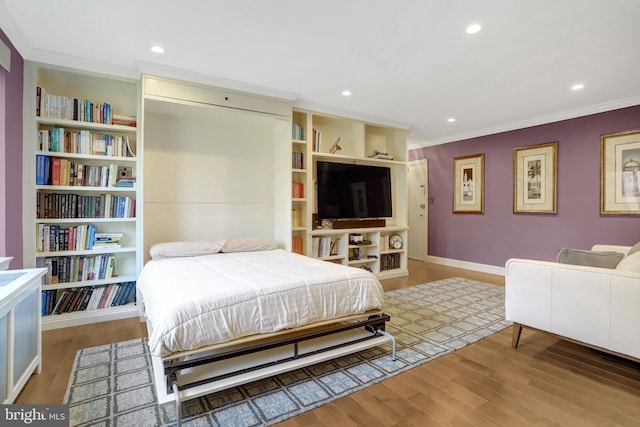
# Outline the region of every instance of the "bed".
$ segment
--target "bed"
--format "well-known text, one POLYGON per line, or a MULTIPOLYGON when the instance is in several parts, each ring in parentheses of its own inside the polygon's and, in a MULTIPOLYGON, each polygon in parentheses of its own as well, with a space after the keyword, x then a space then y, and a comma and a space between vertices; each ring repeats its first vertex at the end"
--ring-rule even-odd
POLYGON ((156 245, 150 251, 151 259, 144 267, 138 279, 142 311, 148 327, 148 345, 152 357, 159 404, 175 402, 178 410, 182 401, 390 342, 395 359, 395 341, 385 330, 385 323, 390 317, 383 312, 384 292, 378 279, 366 270, 329 263, 278 249, 274 241, 261 239, 228 239, 214 242, 175 242, 156 245))

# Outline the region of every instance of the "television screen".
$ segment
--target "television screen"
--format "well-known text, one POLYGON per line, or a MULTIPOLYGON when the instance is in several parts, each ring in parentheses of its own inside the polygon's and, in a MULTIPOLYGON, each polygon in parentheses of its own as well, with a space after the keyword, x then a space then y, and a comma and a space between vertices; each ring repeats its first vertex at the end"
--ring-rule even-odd
POLYGON ((316 170, 317 174, 317 213, 318 219, 350 219, 373 218, 385 218, 392 217, 391 168, 385 167, 337 163, 318 161, 316 170))

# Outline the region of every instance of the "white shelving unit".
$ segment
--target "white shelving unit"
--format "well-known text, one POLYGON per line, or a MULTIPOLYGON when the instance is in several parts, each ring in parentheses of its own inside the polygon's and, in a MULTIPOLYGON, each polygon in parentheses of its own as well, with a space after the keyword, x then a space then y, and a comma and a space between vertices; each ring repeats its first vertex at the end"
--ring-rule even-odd
POLYGON ((408 215, 407 208, 407 153, 406 130, 357 120, 298 109, 294 109, 292 116, 292 154, 303 158, 303 169, 297 168, 292 163, 291 180, 304 183, 305 198, 298 198, 292 190, 291 206, 293 218, 301 218, 299 222, 293 221, 291 231, 292 247, 302 246, 306 255, 324 260, 368 269, 381 278, 408 275, 407 262, 408 215), (321 229, 316 218, 317 204, 315 191, 316 173, 316 162, 320 161, 389 167, 392 179, 393 217, 384 219, 384 226, 365 227, 366 221, 351 221, 346 228, 321 229), (399 234, 403 241, 402 247, 397 249, 384 247, 389 235, 399 234), (362 235, 370 244, 350 244, 352 234, 362 235), (329 243, 331 253, 321 253, 320 242, 324 237, 323 249, 329 243), (331 150, 335 143, 339 146, 338 150, 331 150), (319 132, 321 136, 319 143, 316 136, 319 132))
MULTIPOLYGON (((109 287, 114 290, 136 281, 141 263, 139 219, 135 212, 141 195, 139 180, 134 187, 114 187, 116 180, 91 182, 87 174, 108 171, 112 177, 120 173, 137 177, 139 156, 136 152, 137 127, 110 123, 108 119, 111 114, 138 118, 139 85, 137 81, 27 62, 25 66, 24 137, 24 262, 27 267, 43 266, 49 268, 43 287, 43 305, 52 299, 58 300, 66 293, 70 295, 84 291, 100 292, 109 287), (88 249, 70 244, 67 236, 93 224, 97 233, 123 233, 119 247, 88 249), (73 98, 81 101, 88 100, 101 105, 108 103, 110 107, 102 107, 102 118, 91 121, 70 119, 57 112, 64 108, 74 108, 73 98), (60 177, 70 176, 68 181, 53 182, 52 177, 36 179, 43 169, 37 169, 42 162, 67 164, 68 169, 61 166, 60 177), (55 95, 53 112, 38 111, 38 88, 43 88, 46 94, 55 95), (80 149, 80 141, 105 140, 105 149, 80 149), (43 142, 39 135, 45 130, 54 136, 57 128, 61 138, 58 144, 43 142), (82 271, 91 268, 89 260, 104 265, 102 271, 95 267, 95 275, 82 280, 82 271), (51 243, 55 230, 71 230, 59 234, 58 245, 51 243), (107 197, 113 202, 111 213, 104 212, 107 197), (50 234, 49 246, 45 247, 44 230, 50 234), (119 148, 106 149, 111 138, 119 148), (106 272, 111 257, 112 275, 106 272), (101 212, 95 208, 96 203, 102 204, 101 212), (64 271, 53 271, 65 265, 64 271), (86 176, 79 173, 81 168, 86 176)), ((42 323, 44 330, 137 316, 139 311, 134 302, 122 305, 80 309, 82 304, 58 314, 43 314, 42 323)), ((100 106, 93 111, 100 115, 100 106)))

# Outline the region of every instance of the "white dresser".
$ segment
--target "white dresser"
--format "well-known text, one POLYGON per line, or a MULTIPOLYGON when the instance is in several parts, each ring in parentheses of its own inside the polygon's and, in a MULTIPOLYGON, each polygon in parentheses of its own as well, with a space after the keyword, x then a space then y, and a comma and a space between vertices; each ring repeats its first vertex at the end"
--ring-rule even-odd
POLYGON ((41 292, 42 278, 46 271, 43 267, 34 269, 12 270, 0 271, 0 401, 3 405, 12 403, 20 392, 33 372, 39 373, 41 369, 41 292))

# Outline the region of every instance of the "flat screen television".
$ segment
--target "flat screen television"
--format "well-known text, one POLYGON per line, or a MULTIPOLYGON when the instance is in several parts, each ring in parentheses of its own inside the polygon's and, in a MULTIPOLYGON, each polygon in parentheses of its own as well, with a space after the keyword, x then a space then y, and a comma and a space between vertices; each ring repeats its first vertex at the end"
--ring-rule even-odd
POLYGON ((317 219, 354 219, 377 218, 388 218, 393 216, 392 207, 391 173, 389 167, 349 164, 318 161, 316 167, 317 189, 317 219))

